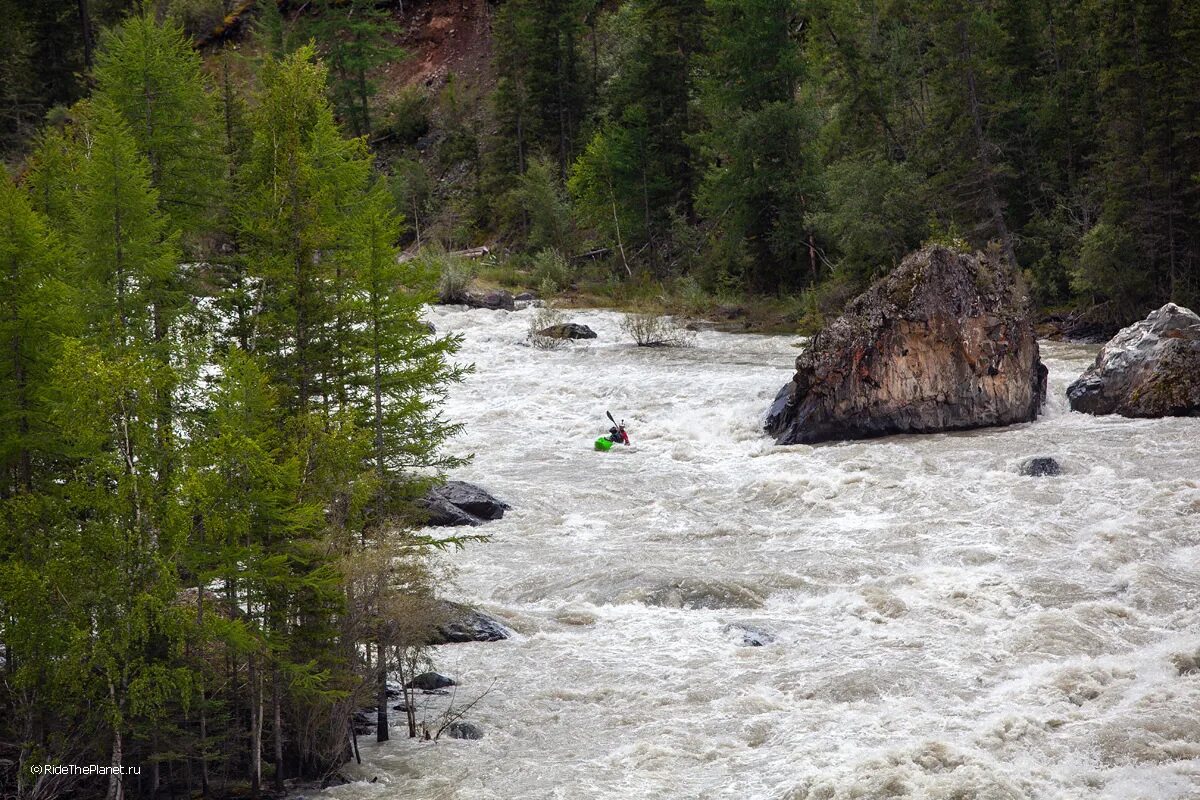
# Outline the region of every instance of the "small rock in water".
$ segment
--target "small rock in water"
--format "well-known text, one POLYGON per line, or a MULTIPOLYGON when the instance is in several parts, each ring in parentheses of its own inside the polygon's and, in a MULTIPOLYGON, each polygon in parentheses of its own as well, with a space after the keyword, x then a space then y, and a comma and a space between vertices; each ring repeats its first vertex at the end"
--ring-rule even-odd
POLYGON ((739 646, 758 647, 764 646, 775 641, 775 636, 754 626, 737 623, 732 623, 724 627, 723 632, 737 638, 739 646))
POLYGON ((532 301, 537 299, 536 295, 532 292, 527 291, 517 294, 514 298, 515 301, 526 302, 532 301))
POLYGON ((464 605, 445 601, 443 605, 446 619, 433 633, 427 643, 433 645, 473 642, 490 642, 503 640, 509 638, 510 630, 497 620, 481 612, 464 605))
POLYGON ((455 739, 478 740, 483 738, 483 732, 480 727, 470 722, 457 721, 450 724, 447 729, 447 732, 450 737, 455 739))
POLYGON ((547 327, 537 332, 538 336, 555 339, 592 339, 597 338, 597 334, 586 325, 570 322, 547 327))
POLYGON ((1020 467, 1020 474, 1026 476, 1040 477, 1041 476, 1056 476, 1061 474, 1061 466, 1053 457, 1034 457, 1023 462, 1020 467))
POLYGON ((456 685, 456 682, 452 679, 434 672, 427 672, 419 675, 412 679, 405 687, 427 691, 441 689, 447 687, 456 685))

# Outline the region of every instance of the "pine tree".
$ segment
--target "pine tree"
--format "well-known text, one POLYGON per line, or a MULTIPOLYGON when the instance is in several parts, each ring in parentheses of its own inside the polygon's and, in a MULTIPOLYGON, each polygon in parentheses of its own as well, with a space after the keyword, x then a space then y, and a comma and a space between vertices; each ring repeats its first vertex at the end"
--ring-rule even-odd
POLYGON ((335 107, 354 136, 367 136, 373 131, 371 102, 378 89, 375 73, 382 65, 402 59, 405 53, 391 41, 399 32, 388 11, 373 0, 318 0, 302 20, 302 31, 316 41, 318 49, 331 71, 330 93, 335 107))
POLYGON ((195 235, 212 222, 212 215, 222 195, 223 168, 216 124, 216 107, 198 55, 177 26, 160 24, 147 14, 130 16, 121 26, 104 34, 97 57, 94 101, 112 106, 124 118, 141 154, 149 161, 151 182, 159 193, 159 202, 172 227, 187 235, 195 235))
POLYGON ((325 96, 326 70, 315 61, 312 49, 305 47, 280 62, 267 62, 262 74, 263 94, 252 120, 254 139, 240 178, 245 193, 238 226, 246 244, 247 257, 261 283, 261 314, 256 322, 256 351, 263 353, 274 380, 288 387, 283 400, 297 412, 306 413, 336 389, 323 382, 336 373, 328 338, 337 308, 331 296, 336 251, 342 244, 346 207, 356 188, 364 186, 370 166, 362 143, 342 139, 325 96))
POLYGON ((753 0, 747 3, 710 0, 711 32, 702 85, 702 106, 708 118, 708 128, 702 138, 712 161, 699 194, 701 206, 721 231, 723 246, 732 253, 726 258, 750 287, 770 291, 784 285, 816 282, 820 276, 813 231, 806 216, 812 209, 817 191, 815 155, 809 143, 816 132, 810 113, 795 98, 805 71, 800 48, 791 31, 800 13, 793 0, 753 0))

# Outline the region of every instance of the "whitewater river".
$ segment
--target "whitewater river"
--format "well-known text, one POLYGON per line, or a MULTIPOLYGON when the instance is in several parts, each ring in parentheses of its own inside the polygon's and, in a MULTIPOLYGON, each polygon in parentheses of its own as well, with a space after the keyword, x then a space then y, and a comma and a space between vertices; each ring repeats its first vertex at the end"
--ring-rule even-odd
MULTIPOLYGON (((691 349, 639 349, 625 342, 615 313, 582 311, 568 317, 595 328, 600 338, 546 353, 523 345, 533 310, 513 313, 437 308, 428 313, 438 330, 466 336, 461 358, 478 371, 452 393, 448 414, 468 427, 454 448, 476 458, 455 476, 481 484, 513 505, 507 517, 484 528, 494 541, 453 556, 460 596, 509 624, 516 634, 506 642, 440 647, 437 670, 458 680, 457 705, 492 689, 466 716, 486 732, 482 741, 411 742, 362 740, 364 764, 346 773, 364 781, 328 789, 322 798, 424 800, 709 798, 868 799, 873 798, 1170 800, 1200 795, 1200 419, 1134 420, 1071 414, 1063 389, 1090 361, 1096 348, 1045 343, 1052 392, 1043 419, 1011 428, 781 448, 761 433, 762 418, 797 354, 794 337, 700 333, 691 349), (607 429, 606 409, 627 420, 634 447, 595 453, 591 442, 607 429), (1037 454, 1055 456, 1065 472, 1054 479, 1020 477, 1019 462, 1037 454), (764 647, 744 646, 747 627, 774 639, 764 647)), ((449 698, 431 698, 423 714, 432 719, 449 698)))

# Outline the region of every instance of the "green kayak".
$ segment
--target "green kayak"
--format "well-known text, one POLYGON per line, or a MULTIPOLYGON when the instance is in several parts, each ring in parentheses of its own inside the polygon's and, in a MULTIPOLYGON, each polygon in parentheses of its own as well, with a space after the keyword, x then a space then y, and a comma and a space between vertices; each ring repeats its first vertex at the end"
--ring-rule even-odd
POLYGON ((608 451, 614 446, 614 442, 606 436, 602 436, 595 441, 595 449, 599 451, 608 451))

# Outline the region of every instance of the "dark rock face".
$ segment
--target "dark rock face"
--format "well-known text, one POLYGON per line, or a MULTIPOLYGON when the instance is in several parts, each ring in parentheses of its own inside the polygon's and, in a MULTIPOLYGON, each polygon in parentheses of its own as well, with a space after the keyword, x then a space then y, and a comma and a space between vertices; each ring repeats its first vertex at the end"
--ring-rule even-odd
POLYGON ((449 481, 443 485, 432 487, 422 501, 422 505, 429 513, 428 526, 476 526, 487 520, 501 519, 510 506, 479 487, 462 481, 449 481))
POLYGON ((530 302, 537 299, 537 297, 535 293, 528 291, 517 294, 514 298, 514 300, 520 302, 530 302))
POLYGON ((468 307, 496 310, 515 310, 515 301, 513 296, 510 292, 502 290, 482 292, 467 292, 463 297, 463 301, 468 307))
POLYGON ((792 396, 795 385, 793 381, 788 381, 777 393, 768 412, 765 424, 766 431, 773 431, 783 426, 787 413, 792 401, 792 396))
POLYGON ((1115 414, 1131 417, 1200 416, 1200 315, 1169 302, 1141 321, 1122 330, 1103 347, 1094 364, 1068 388, 1067 394, 1072 410, 1098 415, 1115 414))
POLYGON ((1057 461, 1051 457, 1034 457, 1023 462, 1020 467, 1020 475, 1035 477, 1050 476, 1056 476, 1061 474, 1061 467, 1057 461))
POLYGON ((597 338, 597 334, 591 329, 588 326, 576 323, 563 323, 565 324, 552 325, 536 333, 539 336, 556 339, 592 339, 597 338))
POLYGON ((782 444, 865 438, 900 433, 923 433, 1006 425, 1035 419, 1045 396, 1046 378, 1025 297, 1018 291, 1010 267, 984 254, 966 255, 935 245, 910 254, 902 264, 849 304, 845 312, 819 332, 796 361, 796 370, 786 401, 778 397, 766 428, 782 444))
POLYGON ((457 603, 445 602, 446 621, 439 626, 429 640, 427 644, 436 645, 458 643, 499 641, 509 638, 511 631, 497 620, 479 611, 457 603))
POLYGON ((446 730, 450 738, 470 740, 478 740, 483 738, 483 732, 481 728, 473 723, 461 721, 457 721, 450 724, 446 730))
POLYGON ((428 691, 436 690, 456 685, 455 681, 447 677, 434 672, 428 672, 415 676, 406 686, 406 688, 428 691))

